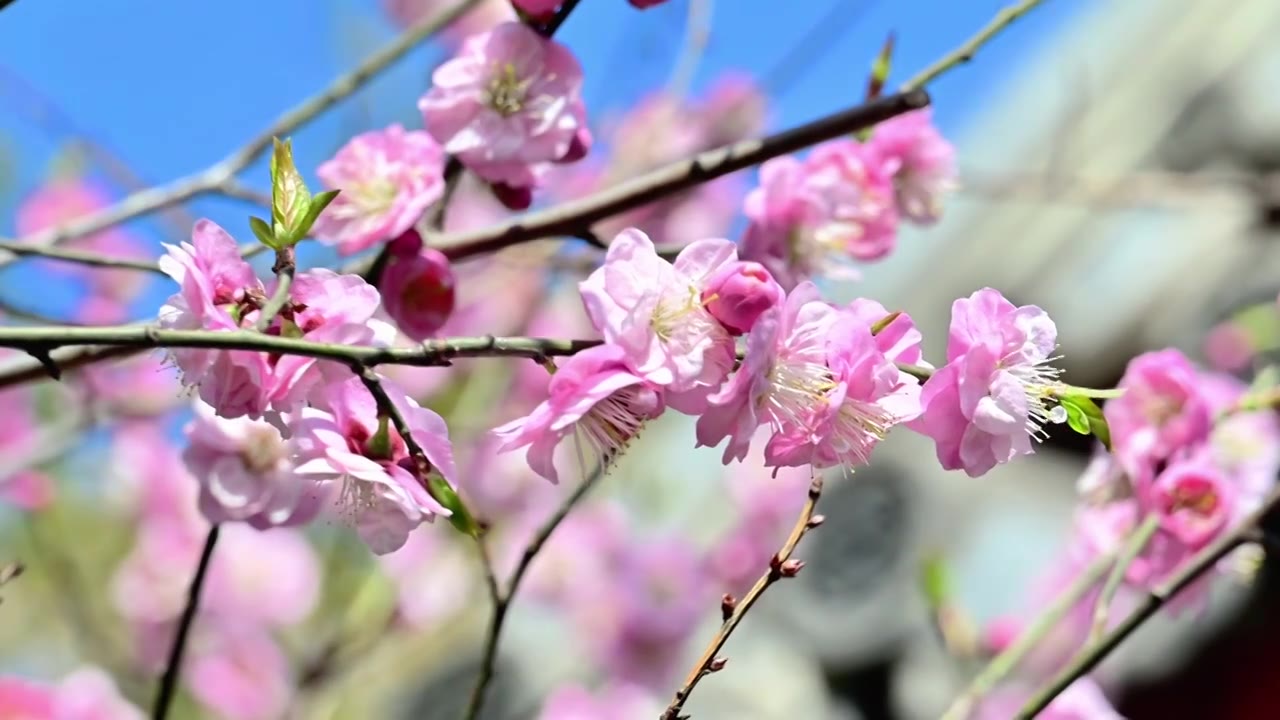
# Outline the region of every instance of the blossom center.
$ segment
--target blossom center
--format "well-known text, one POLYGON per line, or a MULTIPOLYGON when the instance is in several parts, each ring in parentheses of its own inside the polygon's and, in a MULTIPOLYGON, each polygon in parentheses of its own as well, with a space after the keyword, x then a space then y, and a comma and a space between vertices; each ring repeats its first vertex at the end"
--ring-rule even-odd
POLYGON ((504 63, 491 78, 485 94, 485 101, 488 106, 503 117, 510 117, 520 112, 526 103, 528 90, 532 83, 532 79, 520 79, 513 63, 504 63))
POLYGON ((284 445, 278 433, 273 427, 254 425, 249 428, 240 449, 240 456, 245 468, 256 474, 264 474, 273 470, 284 456, 284 445))
POLYGON ((1188 479, 1171 490, 1165 500, 1166 510, 1170 514, 1185 510, 1204 518, 1212 517, 1221 503, 1212 483, 1197 479, 1188 479))
POLYGON ((660 340, 664 342, 669 342, 675 334, 680 325, 691 319, 694 314, 704 310, 701 294, 696 287, 689 285, 686 293, 675 297, 665 296, 661 298, 654 309, 651 319, 651 327, 660 340))
POLYGON ((1061 413, 1055 413, 1057 406, 1051 407, 1047 401, 1053 394, 1062 370, 1050 364, 1061 356, 1054 356, 1031 362, 1020 360, 1009 362, 1007 357, 997 364, 997 369, 1006 371, 1018 380, 1024 390, 1028 412, 1026 427, 1029 434, 1038 440, 1043 440, 1048 434, 1042 429, 1045 424, 1059 421, 1061 413))
POLYGON ((774 363, 768 374, 768 390, 757 402, 757 407, 765 411, 776 429, 783 426, 802 427, 811 424, 815 410, 826 405, 828 393, 837 386, 830 370, 825 364, 803 361, 789 361, 781 360, 774 363))
POLYGON ((384 213, 395 203, 399 190, 397 184, 393 179, 383 176, 376 176, 356 185, 349 189, 354 203, 364 214, 373 215, 384 213))
POLYGON ((621 389, 600 401, 586 413, 578 424, 579 433, 600 460, 606 463, 614 459, 639 433, 651 414, 640 389, 634 386, 621 389))

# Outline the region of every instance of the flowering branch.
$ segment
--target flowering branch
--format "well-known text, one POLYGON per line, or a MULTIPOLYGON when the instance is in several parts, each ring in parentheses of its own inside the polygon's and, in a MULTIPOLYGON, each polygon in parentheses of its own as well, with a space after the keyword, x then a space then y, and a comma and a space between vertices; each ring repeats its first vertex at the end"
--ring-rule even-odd
MULTIPOLYGON (((150 325, 126 325, 109 327, 64 327, 56 326, 0 327, 0 346, 45 354, 61 369, 70 369, 99 360, 127 355, 141 349, 164 348, 202 348, 256 351, 303 356, 371 367, 384 364, 420 366, 448 366, 451 359, 462 357, 522 357, 538 359, 545 357, 571 355, 600 343, 594 340, 486 336, 432 339, 413 347, 387 348, 323 343, 247 331, 166 330, 150 325), (55 349, 86 345, 91 347, 70 353, 58 353, 55 349)), ((20 367, 4 368, 0 373, 0 389, 42 376, 44 371, 41 365, 23 362, 20 367)))
POLYGON ((479 231, 442 235, 430 241, 453 261, 493 252, 528 241, 557 236, 576 236, 589 231, 592 224, 728 174, 836 137, 844 136, 894 117, 929 105, 929 95, 921 89, 888 96, 840 111, 806 124, 759 139, 747 140, 713 149, 667 165, 585 197, 544 210, 523 215, 479 231))
POLYGON ((1231 532, 1225 534, 1199 552, 1178 572, 1164 583, 1150 590, 1135 610, 1112 631, 1081 651, 1066 667, 1028 701, 1016 716, 1017 720, 1028 720, 1038 714, 1073 683, 1088 673, 1120 645, 1123 641, 1181 591, 1213 567, 1224 557, 1243 544, 1253 541, 1262 522, 1273 512, 1280 508, 1280 489, 1276 489, 1259 508, 1252 513, 1231 532))
POLYGON ((480 546, 484 561, 486 583, 493 603, 494 609, 486 638, 478 677, 463 720, 477 720, 483 706, 488 688, 494 674, 499 639, 507 613, 518 589, 532 562, 561 523, 604 474, 604 466, 600 465, 585 478, 539 529, 523 552, 509 580, 507 590, 503 592, 492 569, 493 566, 482 540, 480 546))
MULTIPOLYGON (((258 159, 272 144, 272 138, 287 135, 358 90, 372 78, 403 57, 419 43, 435 33, 478 4, 480 0, 464 0, 443 13, 424 19, 387 45, 371 55, 354 70, 335 79, 326 89, 283 114, 268 128, 222 160, 201 171, 158 186, 132 193, 116 204, 72 222, 37 233, 22 239, 22 243, 45 248, 90 235, 205 194, 223 192, 226 188, 239 189, 233 182, 234 176, 258 159)), ((0 268, 14 262, 15 258, 2 258, 0 268)))
POLYGON ((199 598, 207 576, 213 552, 219 536, 219 525, 213 524, 206 537, 195 574, 189 587, 188 596, 176 631, 176 635, 167 660, 151 715, 154 720, 164 720, 172 702, 189 633, 198 610, 199 598))
POLYGON ((803 566, 802 562, 791 559, 791 554, 809 530, 821 524, 824 518, 814 512, 823 488, 822 477, 815 477, 809 487, 807 499, 796 522, 782 548, 771 558, 769 568, 740 600, 736 601, 730 596, 726 595, 722 605, 725 616, 723 624, 713 637, 700 658, 677 691, 672 701, 659 720, 678 720, 680 712, 692 691, 704 676, 718 671, 724 667, 726 660, 718 654, 745 615, 765 591, 780 579, 795 576, 803 566))
POLYGON ((992 20, 977 33, 959 47, 923 70, 904 84, 903 89, 907 90, 923 87, 944 73, 958 65, 970 62, 979 49, 1005 28, 1040 4, 1043 0, 1022 0, 1017 3, 1000 10, 992 20))

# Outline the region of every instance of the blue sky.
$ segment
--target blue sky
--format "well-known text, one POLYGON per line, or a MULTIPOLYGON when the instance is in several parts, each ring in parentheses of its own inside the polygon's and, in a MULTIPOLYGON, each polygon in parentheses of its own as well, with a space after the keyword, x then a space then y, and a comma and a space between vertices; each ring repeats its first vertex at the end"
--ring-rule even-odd
MULTIPOLYGON (((163 182, 207 166, 268 125, 278 114, 319 89, 397 32, 374 0, 222 0, 216 3, 163 0, 112 0, 108 2, 18 1, 0 16, 0 235, 13 235, 12 211, 18 199, 37 185, 68 140, 79 133, 110 149, 146 182, 163 182), (40 117, 39 105, 56 106, 65 118, 57 123, 40 117)), ((894 80, 898 82, 955 47, 989 20, 1009 0, 720 0, 714 3, 712 33, 692 85, 695 93, 725 70, 745 71, 770 82, 772 128, 788 127, 846 105, 861 96, 869 63, 890 30, 897 34, 894 80)), ((588 105, 595 117, 625 107, 641 94, 665 85, 683 41, 689 0, 677 0, 641 13, 622 0, 584 0, 559 36, 584 61, 588 105)), ((444 57, 439 46, 420 49, 351 100, 316 120, 293 137, 299 164, 307 173, 355 132, 393 122, 419 123, 414 103, 425 87, 430 67, 444 57)), ((931 89, 943 131, 956 132, 1024 55, 1082 4, 1048 1, 985 48, 974 63, 951 72, 931 89)), ((248 239, 245 206, 211 199, 194 204, 194 212, 214 218, 243 239, 248 239)), ((7 273, 3 284, 7 295, 32 286, 30 273, 7 273)), ((150 221, 135 226, 154 240, 174 239, 166 226, 150 221)), ((265 167, 258 166, 242 176, 251 184, 264 187, 265 167)))

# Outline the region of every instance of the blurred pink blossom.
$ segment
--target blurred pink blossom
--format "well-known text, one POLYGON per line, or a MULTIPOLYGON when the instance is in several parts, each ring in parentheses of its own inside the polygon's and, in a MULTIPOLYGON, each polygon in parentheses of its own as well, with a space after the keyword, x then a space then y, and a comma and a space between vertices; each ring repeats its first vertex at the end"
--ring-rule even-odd
POLYGON ((639 687, 625 684, 613 684, 592 692, 579 685, 570 684, 559 687, 548 697, 537 720, 599 720, 606 718, 613 720, 646 720, 660 715, 663 707, 653 694, 639 687))
POLYGON ((57 685, 10 676, 0 676, 0 717, 18 720, 142 720, 145 716, 140 710, 121 696, 112 678, 97 667, 82 667, 63 678, 57 685))
MULTIPOLYGON (((1069 686, 1036 717, 1040 720, 1124 720, 1107 699, 1095 681, 1086 676, 1076 681, 1069 686)), ((975 720, 1006 720, 1017 715, 1025 702, 1030 699, 1030 690, 1025 688, 996 689, 980 703, 974 716, 975 720)))
POLYGON ((466 549, 454 541, 452 528, 423 524, 411 531, 403 547, 378 558, 380 565, 397 588, 398 614, 409 627, 418 630, 427 630, 435 627, 466 608, 475 587, 472 559, 466 549))
POLYGON ((942 215, 942 198, 957 187, 954 149, 933 124, 931 108, 926 108, 897 116, 881 123, 875 127, 867 146, 869 153, 893 180, 898 211, 905 219, 922 224, 933 224, 942 215))
POLYGON ((428 208, 442 197, 444 192, 444 152, 432 136, 424 131, 407 131, 400 124, 354 136, 332 159, 319 166, 317 174, 327 189, 342 191, 322 213, 313 230, 316 237, 326 244, 336 245, 340 254, 350 255, 391 240, 412 229, 428 208))
POLYGON ((197 632, 183 678, 192 695, 204 706, 227 720, 271 720, 282 717, 289 707, 293 692, 293 683, 288 658, 278 644, 265 629, 246 624, 228 625, 206 625, 197 632))
POLYGON ((1198 372, 1189 360, 1177 350, 1167 349, 1137 356, 1131 360, 1118 386, 1125 394, 1106 403, 1104 413, 1110 427, 1114 451, 1137 483, 1151 476, 1154 464, 1188 451, 1208 438, 1212 421, 1208 401, 1201 392, 1198 372))

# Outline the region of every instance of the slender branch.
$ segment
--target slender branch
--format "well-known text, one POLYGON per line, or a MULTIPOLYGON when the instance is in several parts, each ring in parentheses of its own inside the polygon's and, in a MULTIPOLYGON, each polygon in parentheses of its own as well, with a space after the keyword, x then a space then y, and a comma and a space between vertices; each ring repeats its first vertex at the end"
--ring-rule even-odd
POLYGON ((1153 514, 1144 521, 1133 533, 1117 558, 1115 565, 1103 586, 1095 607, 1092 626, 1088 638, 1089 643, 1095 642, 1104 635, 1109 618, 1110 607, 1116 596, 1130 567, 1150 541, 1159 527, 1159 517, 1153 514))
MULTIPOLYGON (((53 247, 28 245, 24 241, 0 240, 0 249, 16 256, 38 256, 50 259, 98 267, 131 269, 149 272, 161 272, 154 262, 110 256, 94 253, 53 247)), ((13 259, 0 259, 0 267, 8 263, 13 259)))
MULTIPOLYGON (((212 192, 225 191, 228 181, 255 161, 269 148, 274 137, 287 135, 358 90, 372 78, 403 57, 419 43, 446 26, 477 4, 481 0, 464 0, 448 10, 419 22, 390 43, 371 55, 352 71, 337 78, 324 90, 284 113, 266 129, 236 151, 204 170, 167 183, 130 194, 116 204, 72 222, 37 233, 22 239, 23 243, 39 246, 52 246, 89 235, 212 192)), ((13 262, 15 258, 0 259, 0 268, 13 262)))
POLYGON ((2 11, 17 1, 15 0, 0 0, 0 11, 2 11))
POLYGON ((190 631, 198 609, 200 595, 205 582, 219 534, 219 526, 215 524, 210 528, 201 553, 195 574, 189 587, 187 600, 180 618, 175 638, 171 648, 152 712, 152 720, 164 720, 167 716, 176 688, 183 656, 190 631))
POLYGON ((977 702, 1018 666, 1030 651, 1036 647, 1086 594, 1101 581, 1116 560, 1116 552, 1101 554, 1078 574, 1069 586, 1057 596, 1049 607, 1007 647, 994 658, 987 665, 971 682, 963 694, 956 698, 942 716, 941 720, 964 720, 969 716, 977 702))
POLYGON ((576 8, 581 0, 567 0, 544 27, 540 28, 539 31, 544 37, 553 37, 570 15, 576 8))
POLYGON ((486 582, 494 609, 485 642, 479 674, 470 698, 464 720, 476 720, 480 715, 495 668, 499 640, 509 608, 520 585, 532 563, 558 527, 568 515, 604 475, 605 464, 592 471, 560 505, 538 530, 524 550, 512 574, 505 592, 499 586, 486 546, 480 540, 479 545, 484 562, 486 582))
MULTIPOLYGON (((74 346, 92 346, 93 360, 124 355, 139 349, 170 348, 199 348, 256 351, 303 356, 371 367, 384 364, 420 366, 447 366, 452 359, 466 357, 521 357, 539 359, 544 357, 570 355, 599 344, 600 340, 589 340, 487 336, 431 339, 413 347, 389 348, 322 343, 249 331, 168 330, 149 325, 126 325, 106 327, 66 327, 56 326, 0 327, 0 346, 26 351, 49 352, 51 359, 65 370, 85 363, 83 355, 57 353, 53 350, 74 346)), ((31 379, 28 362, 18 367, 0 369, 0 388, 31 379)))
POLYGON ((791 560, 791 554, 809 530, 821 524, 823 516, 815 515, 816 505, 820 498, 823 486, 822 477, 815 477, 811 483, 806 501, 796 522, 782 548, 771 558, 769 567, 740 601, 735 601, 728 595, 721 607, 727 614, 721 627, 713 637, 659 720, 678 720, 680 712, 692 692, 703 677, 719 670, 726 660, 718 654, 746 614, 759 598, 769 587, 782 578, 794 576, 802 564, 791 560))
POLYGON ((675 162, 582 198, 547 209, 526 214, 485 229, 458 234, 446 233, 432 240, 432 245, 439 248, 453 261, 493 252, 514 245, 542 238, 577 235, 589 229, 596 222, 644 205, 725 175, 839 136, 843 136, 929 104, 929 97, 922 89, 891 95, 837 112, 814 121, 761 139, 746 140, 703 152, 684 160, 675 162))
POLYGON ((1000 10, 992 20, 977 33, 960 46, 931 65, 912 78, 903 86, 904 90, 922 88, 944 73, 958 65, 970 62, 978 50, 1008 26, 1040 4, 1044 0, 1022 0, 1017 3, 1000 10))
POLYGON ((1212 568, 1223 558, 1238 547, 1253 540, 1263 521, 1280 507, 1280 487, 1276 487, 1262 505, 1230 532, 1225 534, 1198 553, 1170 579, 1150 590, 1136 609, 1120 624, 1099 640, 1084 649, 1057 675, 1025 704, 1016 717, 1020 720, 1028 720, 1043 710, 1070 685, 1088 673, 1113 651, 1139 627, 1163 607, 1166 603, 1212 568))
POLYGON ((282 310, 289 300, 290 290, 296 270, 296 258, 295 249, 291 246, 286 246, 276 251, 276 259, 273 269, 277 278, 277 285, 271 297, 261 310, 260 315, 254 325, 254 330, 260 333, 265 332, 278 313, 282 310))

